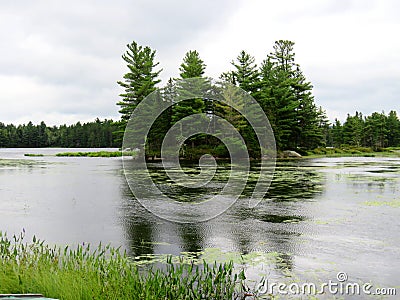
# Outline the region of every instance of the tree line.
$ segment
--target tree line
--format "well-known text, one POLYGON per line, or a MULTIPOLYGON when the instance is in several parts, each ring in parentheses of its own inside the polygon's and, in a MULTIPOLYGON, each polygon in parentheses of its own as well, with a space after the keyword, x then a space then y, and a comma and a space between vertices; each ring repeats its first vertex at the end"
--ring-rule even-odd
POLYGON ((97 119, 94 121, 81 124, 80 122, 70 125, 53 126, 51 127, 42 122, 38 125, 35 125, 31 122, 18 126, 11 124, 6 125, 0 122, 0 147, 22 147, 26 148, 47 147, 80 147, 84 148, 109 147, 119 147, 119 143, 115 141, 114 134, 118 127, 118 123, 107 119, 103 121, 97 119))
POLYGON ((368 116, 364 117, 362 113, 356 112, 353 116, 348 113, 346 120, 343 124, 337 119, 335 121, 329 128, 326 135, 327 145, 334 147, 339 147, 343 145, 347 145, 359 147, 369 147, 376 151, 388 147, 400 147, 400 122, 396 111, 392 110, 387 115, 383 112, 379 113, 375 112, 368 116))

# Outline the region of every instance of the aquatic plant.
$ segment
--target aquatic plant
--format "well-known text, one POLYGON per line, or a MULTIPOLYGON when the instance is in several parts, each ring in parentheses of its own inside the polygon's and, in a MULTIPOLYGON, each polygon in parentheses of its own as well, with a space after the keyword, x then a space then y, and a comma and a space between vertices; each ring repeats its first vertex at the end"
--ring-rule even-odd
POLYGON ((97 152, 67 152, 57 153, 56 156, 61 157, 118 157, 122 156, 122 152, 120 151, 99 151, 97 152))
POLYGON ((24 232, 9 239, 6 234, 0 233, 0 293, 40 293, 48 297, 63 299, 242 299, 245 288, 244 282, 245 278, 244 272, 234 273, 233 262, 219 264, 215 263, 209 264, 204 261, 201 265, 182 260, 176 263, 170 258, 158 268, 147 265, 141 267, 118 248, 100 244, 93 250, 90 245, 81 244, 74 248, 68 246, 62 247, 48 245, 34 236, 31 243, 24 242, 24 232))

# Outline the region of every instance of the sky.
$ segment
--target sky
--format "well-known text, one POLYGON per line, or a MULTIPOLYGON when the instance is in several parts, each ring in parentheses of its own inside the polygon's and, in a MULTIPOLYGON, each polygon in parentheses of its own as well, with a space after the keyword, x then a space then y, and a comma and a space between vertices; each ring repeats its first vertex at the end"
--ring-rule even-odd
POLYGON ((262 0, 213 0, 191 1, 178 0, 164 1, 139 0, 35 1, 0 1, 0 122, 19 124, 44 121, 47 125, 57 125, 91 121, 97 117, 118 120, 119 116, 117 102, 123 90, 117 83, 128 70, 121 56, 133 40, 144 46, 149 46, 156 51, 156 60, 160 62, 162 85, 170 78, 179 76, 179 67, 186 52, 190 50, 197 50, 207 66, 206 75, 217 79, 221 73, 232 69, 231 63, 242 49, 254 56, 258 66, 273 49, 274 41, 282 39, 294 41, 295 59, 306 77, 312 84, 316 104, 326 110, 329 119, 345 120, 347 113, 353 114, 358 110, 367 115, 373 112, 396 110, 400 113, 400 17, 400 2, 395 0, 282 0, 278 1, 262 0))

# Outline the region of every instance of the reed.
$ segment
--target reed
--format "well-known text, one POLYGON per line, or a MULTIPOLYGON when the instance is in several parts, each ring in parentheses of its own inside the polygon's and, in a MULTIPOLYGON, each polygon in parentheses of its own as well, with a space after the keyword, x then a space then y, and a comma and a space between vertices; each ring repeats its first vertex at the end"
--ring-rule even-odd
POLYGON ((205 262, 199 265, 182 260, 178 263, 173 263, 172 257, 168 258, 165 264, 158 268, 153 266, 141 267, 132 260, 118 248, 100 244, 92 250, 90 245, 80 245, 72 249, 68 246, 62 247, 49 245, 35 237, 30 243, 24 242, 24 232, 9 239, 6 234, 0 232, 0 293, 39 293, 51 298, 66 299, 229 299, 241 299, 243 293, 245 276, 243 271, 236 274, 232 262, 222 264, 214 263, 210 265, 205 262))

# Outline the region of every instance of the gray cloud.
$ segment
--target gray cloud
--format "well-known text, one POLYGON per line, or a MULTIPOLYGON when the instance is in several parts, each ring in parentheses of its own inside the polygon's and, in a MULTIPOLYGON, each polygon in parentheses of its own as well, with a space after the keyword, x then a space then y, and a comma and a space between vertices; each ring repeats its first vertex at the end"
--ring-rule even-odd
MULTIPOLYGON (((5 91, 0 96, 0 120, 5 122, 28 120, 32 116, 38 115, 52 120, 51 114, 66 115, 86 114, 92 117, 112 116, 118 118, 116 102, 120 91, 116 83, 126 71, 121 56, 126 49, 126 45, 133 40, 156 49, 158 53, 168 53, 196 37, 198 33, 212 26, 218 26, 236 5, 237 1, 206 1, 189 3, 184 1, 119 1, 28 1, 1 4, 0 20, 0 32, 4 45, 0 50, 0 74, 2 81, 1 89, 5 91), (25 84, 25 92, 14 90, 23 88, 20 84, 25 84)), ((182 58, 173 58, 177 61, 182 58)))
POLYGON ((0 36, 3 42, 0 51, 0 121, 17 123, 43 120, 50 124, 92 120, 96 117, 119 118, 117 103, 121 90, 116 83, 127 70, 121 56, 126 49, 126 45, 133 40, 156 49, 163 80, 177 75, 179 65, 185 52, 191 49, 197 49, 207 65, 207 74, 215 77, 230 68, 229 62, 244 48, 255 56, 259 62, 270 52, 276 39, 290 39, 295 41, 296 59, 315 88, 316 103, 326 108, 330 118, 344 118, 347 112, 362 111, 367 114, 373 111, 399 109, 398 103, 400 72, 400 42, 396 37, 400 28, 398 17, 400 3, 394 0, 308 1, 283 0, 276 2, 260 0, 186 1, 179 0, 165 1, 126 0, 108 1, 3 1, 0 5, 0 36))

